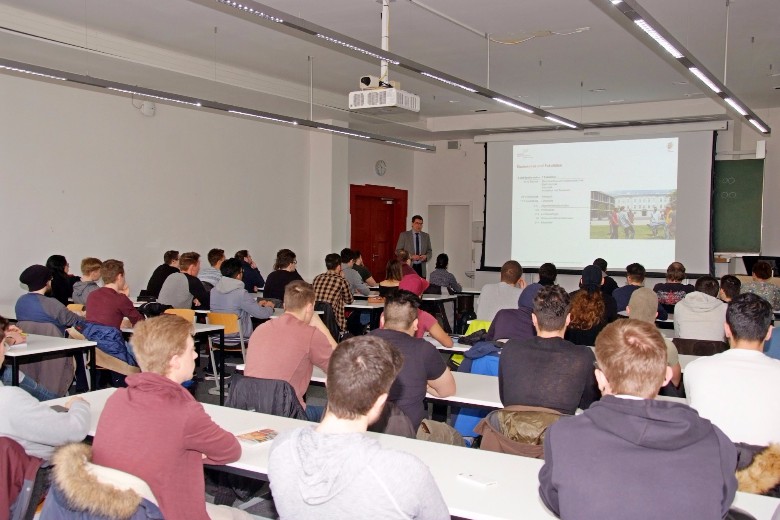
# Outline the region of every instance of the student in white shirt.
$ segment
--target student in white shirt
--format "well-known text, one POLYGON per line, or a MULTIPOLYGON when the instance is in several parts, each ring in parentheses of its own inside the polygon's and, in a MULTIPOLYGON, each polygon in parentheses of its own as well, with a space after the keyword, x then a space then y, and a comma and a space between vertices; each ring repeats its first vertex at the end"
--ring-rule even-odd
POLYGON ((482 287, 476 310, 478 320, 492 321, 498 311, 504 309, 517 309, 519 297, 526 284, 522 277, 523 270, 520 264, 516 260, 511 260, 504 263, 501 269, 501 282, 494 284, 487 284, 482 287))
POLYGON ((688 402, 703 417, 708 419, 721 429, 732 441, 761 446, 780 442, 780 362, 763 354, 763 344, 771 335, 772 310, 769 303, 757 295, 746 293, 738 296, 730 303, 726 314, 725 333, 731 346, 730 350, 713 356, 703 357, 691 363, 686 367, 684 380, 688 402))

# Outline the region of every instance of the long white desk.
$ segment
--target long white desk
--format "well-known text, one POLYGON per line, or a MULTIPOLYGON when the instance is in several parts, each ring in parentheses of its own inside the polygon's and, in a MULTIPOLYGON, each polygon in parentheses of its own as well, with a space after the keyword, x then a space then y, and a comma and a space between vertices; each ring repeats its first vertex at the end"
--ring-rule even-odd
MULTIPOLYGON (((535 519, 555 518, 542 503, 538 496, 538 473, 544 461, 486 451, 463 448, 388 435, 367 433, 380 441, 383 447, 411 453, 421 459, 430 468, 452 516, 478 520, 491 520, 524 518, 535 519), (464 472, 486 476, 497 481, 496 485, 486 488, 479 487, 459 479, 457 475, 464 472)), ((272 428, 280 432, 309 425, 308 422, 205 404, 204 409, 218 425, 231 433, 238 434, 263 428, 272 428)), ((253 447, 242 446, 242 457, 228 467, 259 479, 267 479, 269 443, 253 447)), ((759 520, 769 520, 780 503, 780 499, 738 492, 733 506, 749 512, 759 520)), ((80 395, 91 403, 91 418, 90 435, 94 435, 104 404, 114 389, 106 389, 80 395)), ((67 398, 51 401, 51 404, 62 404, 67 398)))
POLYGON ((64 357, 81 352, 90 352, 90 375, 92 388, 97 387, 97 372, 95 350, 97 343, 93 341, 71 339, 31 334, 27 334, 27 344, 12 346, 6 350, 5 357, 10 360, 12 368, 12 385, 16 387, 19 383, 19 366, 27 362, 32 362, 51 357, 64 357))

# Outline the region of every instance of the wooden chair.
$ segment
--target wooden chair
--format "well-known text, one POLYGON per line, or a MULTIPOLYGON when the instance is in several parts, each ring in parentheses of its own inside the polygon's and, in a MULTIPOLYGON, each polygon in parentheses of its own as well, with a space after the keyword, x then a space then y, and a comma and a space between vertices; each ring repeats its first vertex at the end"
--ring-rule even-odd
POLYGON ((85 305, 81 304, 72 303, 67 305, 67 309, 73 312, 83 312, 85 305))
MULTIPOLYGON (((222 325, 224 328, 224 337, 233 334, 237 334, 239 342, 237 346, 233 344, 228 345, 226 339, 226 343, 222 345, 222 363, 225 364, 225 358, 228 353, 236 353, 240 352, 242 357, 242 362, 246 363, 246 350, 245 341, 237 315, 232 313, 222 313, 210 312, 207 316, 207 323, 211 325, 222 325)), ((218 367, 215 361, 214 352, 215 348, 213 344, 214 336, 209 335, 208 340, 211 362, 215 375, 215 389, 209 390, 209 394, 214 391, 219 392, 218 367)))
POLYGON ((169 314, 177 315, 195 324, 195 311, 191 309, 176 308, 166 309, 164 313, 169 314))
MULTIPOLYGON (((101 370, 108 370, 126 376, 140 372, 142 370, 138 367, 130 365, 119 359, 109 355, 96 347, 95 352, 96 369, 101 370)), ((74 339, 86 340, 86 338, 74 328, 69 328, 67 331, 69 336, 74 339)), ((84 366, 88 368, 89 364, 88 356, 84 353, 84 366)), ((91 388, 92 392, 98 388, 91 388)), ((98 384, 100 381, 100 377, 98 377, 98 384)))

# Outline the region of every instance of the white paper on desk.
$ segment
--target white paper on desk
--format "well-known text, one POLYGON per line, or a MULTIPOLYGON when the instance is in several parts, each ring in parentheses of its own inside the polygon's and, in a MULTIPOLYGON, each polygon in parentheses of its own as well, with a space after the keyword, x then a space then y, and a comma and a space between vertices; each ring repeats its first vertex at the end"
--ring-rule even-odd
POLYGON ((6 351, 11 351, 18 350, 24 348, 28 346, 28 345, 27 341, 23 343, 19 343, 12 345, 6 345, 6 351))

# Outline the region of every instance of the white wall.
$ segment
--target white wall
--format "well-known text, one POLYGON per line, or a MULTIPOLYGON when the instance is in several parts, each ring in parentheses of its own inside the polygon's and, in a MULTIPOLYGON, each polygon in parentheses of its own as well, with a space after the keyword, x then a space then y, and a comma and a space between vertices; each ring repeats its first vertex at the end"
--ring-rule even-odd
MULTIPOLYGON (((265 275, 270 271, 276 250, 286 246, 305 256, 307 247, 308 131, 219 115, 196 109, 158 104, 155 117, 143 117, 128 98, 0 74, 0 170, 3 183, 0 199, 3 215, 4 253, 0 258, 0 302, 13 302, 23 291, 17 277, 28 264, 44 263, 50 254, 64 254, 77 275, 81 257, 117 258, 125 261, 128 280, 134 293, 143 287, 166 249, 193 250, 205 255, 211 247, 221 247, 229 254, 248 247, 265 275)), ((301 273, 309 279, 314 273, 301 273)))

